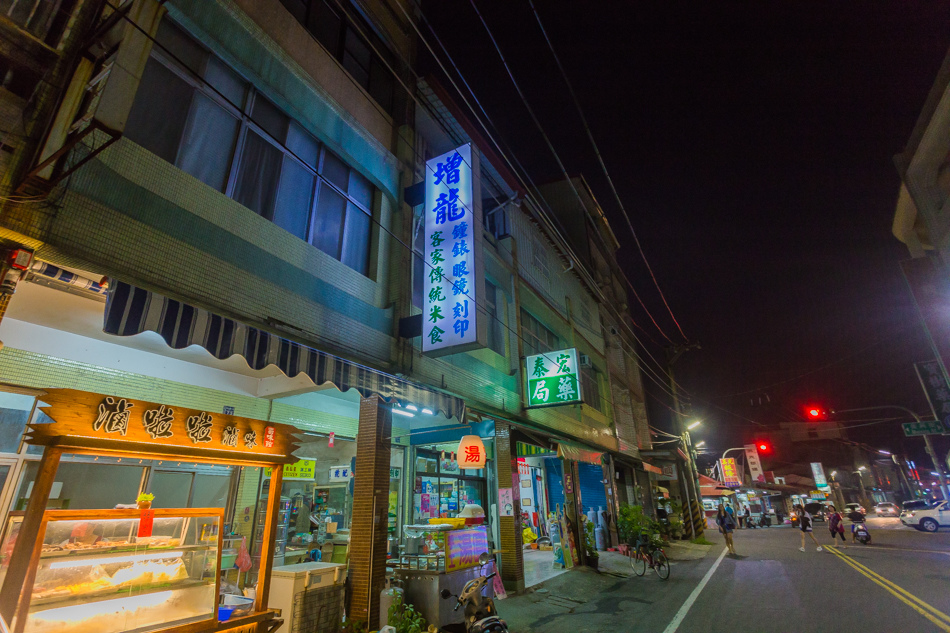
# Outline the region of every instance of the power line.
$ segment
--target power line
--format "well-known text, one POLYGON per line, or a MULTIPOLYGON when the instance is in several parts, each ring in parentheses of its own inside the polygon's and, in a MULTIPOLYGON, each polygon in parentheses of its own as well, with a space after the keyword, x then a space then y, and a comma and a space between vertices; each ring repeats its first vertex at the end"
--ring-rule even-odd
MULTIPOLYGON (((641 245, 628 213, 625 208, 614 183, 608 171, 605 163, 582 109, 578 98, 563 66, 556 52, 532 0, 528 0, 542 33, 569 91, 577 111, 597 158, 609 184, 615 199, 625 219, 642 259, 669 314, 683 338, 688 339, 670 307, 641 245)), ((647 312, 652 321, 653 316, 647 312)))

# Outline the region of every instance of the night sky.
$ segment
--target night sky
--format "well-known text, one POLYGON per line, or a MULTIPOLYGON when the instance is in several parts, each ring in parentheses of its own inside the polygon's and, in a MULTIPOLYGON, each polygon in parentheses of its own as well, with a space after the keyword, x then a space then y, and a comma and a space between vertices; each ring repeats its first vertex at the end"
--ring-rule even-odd
MULTIPOLYGON (((703 349, 686 353, 675 366, 678 381, 688 395, 695 415, 707 421, 699 437, 720 450, 753 438, 762 428, 802 417, 804 405, 817 402, 833 410, 894 403, 929 412, 911 363, 932 357, 897 264, 909 254, 890 232, 899 183, 892 156, 902 151, 950 44, 950 2, 911 3, 805 2, 634 3, 533 0, 570 79, 659 283, 686 335, 703 349)), ((643 264, 527 0, 475 1, 569 172, 586 177, 621 243, 620 258, 629 278, 668 338, 683 342, 643 264)), ((563 175, 523 105, 470 1, 423 3, 427 17, 498 128, 499 135, 539 184, 563 175)), ((896 422, 853 428, 851 439, 923 458, 921 440, 903 442, 896 422)), ((638 336, 661 361, 668 342, 631 297, 638 336)), ((661 387, 646 377, 652 424, 670 429, 668 402, 661 387)), ((856 423, 890 416, 886 413, 847 415, 856 423)), ((433 66, 419 45, 423 65, 433 66)))

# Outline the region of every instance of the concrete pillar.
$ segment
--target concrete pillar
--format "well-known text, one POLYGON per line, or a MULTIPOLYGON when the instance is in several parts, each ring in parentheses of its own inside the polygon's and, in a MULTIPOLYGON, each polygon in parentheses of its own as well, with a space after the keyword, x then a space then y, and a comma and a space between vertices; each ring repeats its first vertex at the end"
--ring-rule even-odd
POLYGON ((495 427, 495 443, 498 489, 510 488, 512 492, 513 508, 513 516, 502 516, 504 509, 499 505, 498 514, 501 556, 501 578, 507 591, 516 592, 524 590, 524 570, 520 494, 520 478, 518 473, 516 440, 512 437, 510 425, 496 420, 495 427))
POLYGON ((351 589, 348 613, 352 620, 366 621, 368 630, 379 629, 379 596, 385 581, 391 448, 392 422, 390 406, 374 395, 360 400, 359 421, 354 479, 353 509, 350 533, 349 570, 351 589))

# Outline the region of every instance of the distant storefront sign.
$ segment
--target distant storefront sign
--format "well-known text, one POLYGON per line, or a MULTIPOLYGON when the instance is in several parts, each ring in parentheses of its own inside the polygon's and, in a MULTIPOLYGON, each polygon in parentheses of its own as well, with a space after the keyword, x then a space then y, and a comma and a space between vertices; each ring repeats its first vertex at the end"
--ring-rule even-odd
POLYGON ((726 486, 739 486, 742 484, 737 467, 736 462, 734 458, 724 458, 719 460, 723 484, 726 486))
MULTIPOLYGON (((950 432, 950 387, 937 360, 915 363, 915 368, 935 418, 940 422, 941 427, 940 433, 950 432)), ((912 435, 931 434, 931 432, 923 433, 908 433, 905 426, 905 435, 912 435)))
POLYGON ((527 380, 528 407, 541 407, 576 403, 582 400, 577 351, 574 348, 526 356, 525 373, 527 380))
POLYGON ((764 482, 765 480, 757 448, 755 444, 746 444, 744 448, 747 464, 748 464, 753 482, 764 482))

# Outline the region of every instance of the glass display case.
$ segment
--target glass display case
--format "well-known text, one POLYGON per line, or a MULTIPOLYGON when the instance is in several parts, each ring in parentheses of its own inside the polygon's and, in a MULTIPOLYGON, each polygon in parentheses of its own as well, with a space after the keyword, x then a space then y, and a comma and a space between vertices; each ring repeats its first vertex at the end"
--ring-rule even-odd
MULTIPOLYGON (((34 547, 33 566, 35 573, 26 577, 31 590, 25 633, 116 633, 128 631, 143 632, 216 619, 220 560, 222 509, 166 509, 144 512, 135 509, 86 511, 51 510, 44 513, 40 542, 34 547)), ((18 532, 12 523, 7 529, 1 552, 11 551, 18 532)))

